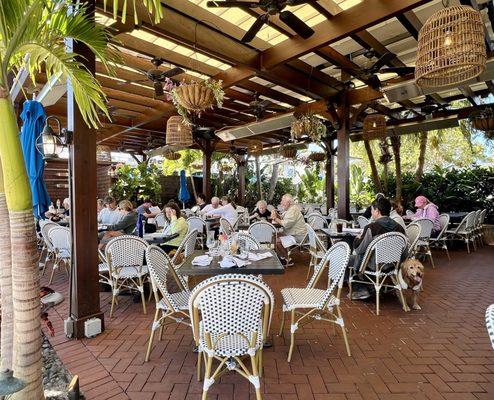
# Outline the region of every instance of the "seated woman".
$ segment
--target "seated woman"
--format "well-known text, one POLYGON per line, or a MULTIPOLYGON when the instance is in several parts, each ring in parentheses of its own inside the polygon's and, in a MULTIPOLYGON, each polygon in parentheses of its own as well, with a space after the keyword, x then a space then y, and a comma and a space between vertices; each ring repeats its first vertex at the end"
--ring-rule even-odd
POLYGON ((178 248, 183 240, 187 234, 188 230, 188 224, 185 218, 181 214, 180 208, 177 204, 173 202, 169 202, 165 207, 165 216, 168 222, 168 223, 162 232, 168 235, 178 234, 178 236, 168 241, 160 246, 164 251, 168 253, 178 248))
POLYGON ((118 208, 121 214, 122 214, 122 218, 116 223, 112 225, 108 225, 106 231, 101 239, 99 246, 100 249, 103 249, 106 245, 112 238, 117 237, 123 235, 128 235, 132 234, 136 227, 138 217, 136 212, 134 211, 132 203, 128 200, 123 200, 119 202, 118 208))
POLYGON ((416 213, 410 217, 404 217, 405 219, 410 218, 408 219, 415 220, 421 218, 426 218, 430 219, 433 223, 433 229, 430 237, 437 237, 441 230, 440 217, 439 219, 440 214, 438 208, 438 206, 431 202, 424 196, 418 196, 415 200, 415 206, 417 209, 416 213))
POLYGON ((271 215, 271 212, 267 209, 267 205, 266 201, 262 200, 261 200, 257 202, 256 207, 256 208, 249 218, 251 221, 254 220, 266 220, 270 219, 271 215))

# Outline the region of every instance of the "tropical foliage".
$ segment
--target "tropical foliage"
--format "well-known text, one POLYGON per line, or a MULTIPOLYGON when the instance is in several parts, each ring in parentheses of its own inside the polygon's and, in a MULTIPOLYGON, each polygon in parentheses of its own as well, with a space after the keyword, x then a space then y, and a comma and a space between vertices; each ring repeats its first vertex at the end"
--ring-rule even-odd
POLYGON ((121 165, 116 171, 116 180, 110 189, 110 193, 117 199, 121 200, 126 199, 136 202, 141 199, 150 199, 154 201, 159 201, 161 192, 160 178, 161 174, 160 170, 156 165, 144 163, 140 163, 135 167, 128 165, 121 165))

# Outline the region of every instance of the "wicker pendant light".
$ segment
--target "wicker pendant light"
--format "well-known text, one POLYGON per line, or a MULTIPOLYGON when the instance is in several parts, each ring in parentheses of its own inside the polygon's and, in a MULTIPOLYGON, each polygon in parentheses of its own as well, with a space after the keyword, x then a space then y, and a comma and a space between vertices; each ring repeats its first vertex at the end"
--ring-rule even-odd
POLYGON ((370 114, 365 117, 363 123, 363 136, 365 140, 379 139, 386 137, 387 132, 386 129, 386 120, 384 116, 379 114, 370 114))
POLYGON ((320 152, 314 152, 309 155, 309 159, 315 162, 319 162, 324 161, 326 157, 324 153, 320 152))
POLYGON ((193 144, 193 140, 192 127, 184 123, 182 116, 173 116, 168 119, 166 129, 166 143, 168 146, 181 147, 188 147, 193 144))
POLYGON ((296 158, 297 156, 297 149, 295 146, 291 145, 285 145, 287 146, 283 146, 280 151, 281 155, 286 158, 296 158))
POLYGON ((420 31, 419 36, 415 75, 417 86, 435 88, 456 85, 479 76, 485 70, 486 60, 486 49, 484 41, 484 26, 480 12, 468 6, 454 6, 448 7, 448 1, 442 3, 446 8, 442 9, 431 16, 426 22, 420 31))
POLYGON ((248 142, 248 146, 247 150, 249 154, 250 155, 254 155, 254 156, 262 154, 263 146, 263 145, 262 141, 258 140, 251 140, 248 142))
POLYGON ((99 145, 97 146, 96 155, 97 163, 106 164, 111 164, 111 149, 109 146, 103 145, 99 145))
POLYGON ((175 161, 181 158, 181 154, 177 152, 169 151, 168 151, 164 153, 164 157, 169 160, 175 161))

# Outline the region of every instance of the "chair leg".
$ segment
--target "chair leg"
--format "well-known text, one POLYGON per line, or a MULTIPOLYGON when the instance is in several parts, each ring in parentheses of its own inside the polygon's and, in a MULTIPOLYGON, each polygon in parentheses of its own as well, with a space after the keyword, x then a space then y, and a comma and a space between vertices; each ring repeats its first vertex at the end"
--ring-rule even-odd
POLYGON ((149 340, 146 354, 145 358, 145 362, 148 362, 149 360, 150 355, 153 341, 155 332, 154 326, 156 322, 159 318, 159 314, 160 310, 158 309, 156 309, 151 331, 149 340))
POLYGON ((205 372, 203 390, 202 396, 202 400, 207 400, 207 395, 210 383, 209 382, 210 377, 211 373, 211 369, 212 365, 213 357, 208 355, 206 359, 205 372))
POLYGON ((292 310, 291 313, 291 324, 290 328, 291 336, 290 334, 291 340, 290 347, 288 357, 288 362, 292 361, 291 360, 292 355, 294 346, 295 338, 295 331, 294 327, 295 321, 295 310, 292 310))
POLYGON ((112 298, 111 305, 110 314, 110 318, 112 318, 114 307, 116 299, 116 295, 113 291, 115 289, 112 289, 112 298))
POLYGON ((258 352, 257 361, 258 359, 258 371, 259 377, 262 377, 263 373, 263 358, 262 354, 263 354, 262 350, 258 352))
POLYGON ((447 246, 446 242, 444 242, 443 246, 446 251, 447 256, 449 261, 451 261, 451 260, 448 247, 447 246))
POLYGON ((345 343, 345 346, 347 351, 347 355, 350 357, 351 357, 351 353, 346 330, 339 305, 336 305, 336 308, 338 317, 341 321, 340 328, 341 326, 343 338, 345 343))
POLYGON ((465 240, 467 247, 467 251, 469 255, 470 253, 469 239, 467 238, 465 238, 465 240))
MULTIPOLYGON (((255 377, 259 378, 257 366, 257 359, 256 361, 257 354, 253 356, 251 356, 251 362, 253 374, 254 379, 255 377)), ((256 400, 262 400, 262 398, 260 390, 260 385, 261 384, 257 385, 254 384, 256 396, 256 400)), ((262 349, 257 352, 262 352, 262 349)))
POLYGON ((200 382, 201 380, 201 371, 202 359, 203 355, 202 352, 199 352, 198 355, 196 367, 197 377, 197 381, 200 382))
POLYGON ((143 313, 146 314, 147 314, 146 305, 146 301, 145 297, 143 284, 142 277, 140 277, 139 280, 139 288, 141 296, 141 299, 143 307, 143 313))
POLYGON ((55 260, 53 263, 52 267, 52 271, 50 277, 49 284, 53 283, 52 282, 55 270, 56 269, 59 267, 58 260, 55 260))
POLYGON ((285 311, 282 310, 282 318, 281 322, 280 329, 278 336, 282 336, 284 327, 285 319, 285 311))
POLYGON ((430 261, 432 265, 433 269, 435 269, 435 265, 433 259, 430 247, 427 248, 427 253, 430 259, 430 261))

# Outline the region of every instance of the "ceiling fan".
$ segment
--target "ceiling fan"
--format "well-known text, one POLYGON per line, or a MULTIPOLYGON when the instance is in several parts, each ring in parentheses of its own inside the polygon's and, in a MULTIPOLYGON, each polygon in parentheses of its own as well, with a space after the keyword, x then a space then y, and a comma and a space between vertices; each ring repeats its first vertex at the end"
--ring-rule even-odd
POLYGON ((146 77, 139 80, 126 80, 118 83, 120 84, 135 83, 147 82, 148 80, 152 81, 156 97, 160 97, 164 95, 165 89, 163 84, 172 77, 183 73, 184 71, 181 67, 176 67, 166 71, 162 70, 158 68, 166 61, 159 57, 153 57, 150 61, 154 67, 148 70, 136 69, 146 77))
POLYGON ((418 111, 427 116, 431 116, 434 112, 447 110, 449 105, 448 103, 440 103, 436 101, 431 97, 427 95, 426 94, 424 102, 419 106, 412 108, 417 111, 418 111))
POLYGON ((237 111, 235 114, 242 113, 246 113, 254 115, 258 119, 262 118, 265 115, 266 111, 285 111, 287 109, 269 100, 264 100, 260 99, 260 95, 256 92, 253 96, 253 100, 249 103, 248 107, 242 110, 237 111))
MULTIPOLYGON (((124 111, 120 111, 119 112, 120 108, 114 105, 109 105, 107 102, 107 108, 108 114, 112 120, 114 116, 115 117, 120 117, 129 118, 133 119, 134 115, 129 114, 124 111)), ((100 116, 106 117, 106 114, 100 109, 97 111, 100 116)))
POLYGON ((250 1, 241 1, 236 0, 232 1, 208 1, 207 6, 212 8, 233 7, 237 7, 243 9, 253 9, 260 8, 264 13, 258 16, 256 20, 245 34, 241 40, 243 42, 249 42, 253 40, 264 24, 268 22, 270 16, 278 15, 280 20, 293 30, 297 34, 303 38, 306 39, 313 35, 314 31, 303 21, 290 11, 283 9, 288 6, 296 6, 304 4, 316 3, 318 0, 259 0, 258 2, 250 1))

